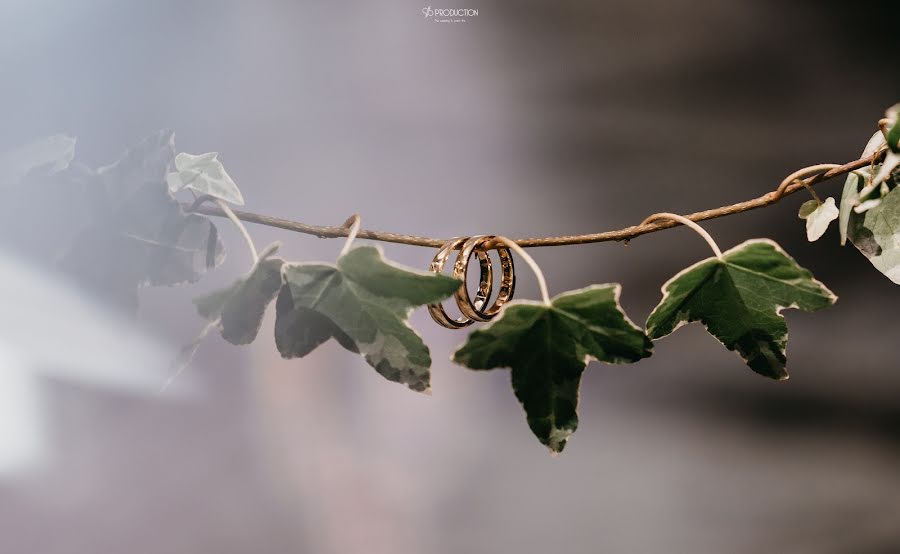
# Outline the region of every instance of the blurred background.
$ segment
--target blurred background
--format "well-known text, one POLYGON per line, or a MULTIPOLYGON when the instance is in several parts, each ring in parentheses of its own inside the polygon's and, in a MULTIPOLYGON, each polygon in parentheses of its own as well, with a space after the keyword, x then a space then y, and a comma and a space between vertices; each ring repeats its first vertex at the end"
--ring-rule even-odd
MULTIPOLYGON (((0 274, 5 303, 0 350, 0 548, 3 553, 322 553, 865 552, 900 552, 900 368, 897 351, 899 290, 852 247, 840 249, 836 229, 811 246, 796 215, 802 194, 766 209, 707 223, 724 249, 752 237, 772 237, 841 297, 835 308, 813 315, 790 310, 789 382, 772 382, 753 373, 694 323, 656 344, 654 357, 631 366, 589 365, 583 378, 579 429, 563 455, 554 460, 530 433, 505 371, 472 372, 448 362, 464 334, 436 327, 421 310, 412 319, 433 351, 433 397, 415 394, 380 377, 360 359, 330 342, 303 360, 282 361, 273 345, 271 309, 257 343, 241 350, 211 336, 176 387, 160 396, 169 358, 203 326, 189 299, 237 278, 250 264, 239 237, 223 220, 219 226, 230 251, 225 265, 193 287, 143 290, 138 330, 46 274, 6 254, 0 274), (84 333, 109 346, 77 353, 84 333), (25 313, 9 309, 16 298, 32 307, 25 313)), ((895 38, 900 5, 893 1, 727 0, 716 2, 450 0, 433 8, 474 7, 479 15, 451 25, 423 17, 424 2, 235 1, 1 0, 0 5, 0 151, 59 131, 78 137, 78 158, 93 166, 112 162, 129 145, 159 128, 173 128, 179 152, 216 152, 243 191, 249 210, 319 224, 337 224, 359 211, 366 227, 440 237, 486 232, 518 237, 593 232, 633 225, 655 211, 689 212, 759 196, 800 166, 856 159, 886 108, 900 100, 895 38)), ((634 321, 644 322, 668 277, 710 253, 699 237, 680 229, 616 243, 531 250, 556 293, 594 283, 623 282, 623 305, 634 321)), ((334 260, 342 243, 251 226, 259 247, 279 239, 289 260, 334 260)), ((386 244, 389 257, 424 270, 434 251, 386 244)), ((522 271, 517 297, 537 298, 534 280, 522 271)), ((819 186, 822 195, 839 195, 843 179, 819 186)))

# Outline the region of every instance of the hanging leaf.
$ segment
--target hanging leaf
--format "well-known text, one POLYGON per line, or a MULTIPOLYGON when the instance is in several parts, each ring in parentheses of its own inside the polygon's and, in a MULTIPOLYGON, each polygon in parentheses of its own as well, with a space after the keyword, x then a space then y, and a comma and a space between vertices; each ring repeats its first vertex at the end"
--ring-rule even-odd
POLYGON ((175 166, 178 171, 168 173, 166 177, 170 192, 174 193, 187 188, 237 205, 244 205, 244 200, 239 189, 233 180, 226 172, 223 165, 217 158, 218 153, 213 152, 199 155, 180 153, 175 157, 175 166))
POLYGON ((232 344, 239 345, 249 344, 254 341, 261 326, 265 311, 278 294, 282 284, 281 270, 284 263, 283 259, 270 256, 277 251, 277 244, 267 249, 248 274, 229 287, 214 292, 194 300, 199 314, 210 321, 220 319, 221 336, 232 344))
POLYGON ((66 169, 73 158, 76 138, 59 134, 37 140, 16 149, 0 154, 0 187, 18 184, 27 177, 36 175, 47 176, 57 173, 66 169))
POLYGON ((711 257, 683 270, 663 286, 663 299, 647 319, 647 332, 651 339, 664 338, 686 322, 699 321, 729 350, 736 350, 753 371, 775 379, 786 379, 788 375, 785 369, 786 359, 787 327, 781 312, 785 308, 797 308, 807 311, 815 311, 832 305, 837 297, 790 257, 774 242, 762 239, 748 241, 724 253, 721 259, 711 257))
POLYGON ((618 302, 621 288, 618 284, 593 286, 557 295, 549 305, 525 301, 516 301, 507 305, 495 321, 471 333, 466 342, 453 354, 454 361, 472 369, 510 368, 513 390, 525 409, 529 426, 538 439, 554 452, 561 452, 578 425, 577 408, 581 376, 590 359, 611 363, 631 363, 650 355, 653 343, 624 314, 618 302))
POLYGON ((806 220, 807 237, 809 242, 813 242, 819 239, 826 231, 831 222, 838 218, 839 214, 839 210, 836 206, 834 198, 830 197, 823 202, 815 200, 810 200, 804 203, 801 207, 799 213, 800 218, 806 220))
POLYGON ((849 216, 848 237, 857 249, 870 260, 872 265, 895 283, 900 285, 900 191, 900 187, 895 186, 883 197, 878 205, 873 207, 862 214, 853 213, 849 216))
POLYGON ((146 139, 117 162, 97 171, 91 191, 95 196, 95 213, 91 223, 75 236, 71 247, 62 258, 61 265, 66 272, 87 288, 123 307, 134 311, 137 307, 137 288, 144 286, 169 286, 196 281, 208 269, 218 265, 224 260, 224 248, 214 225, 207 218, 194 214, 185 214, 179 203, 168 193, 164 178, 174 153, 172 133, 161 131, 146 139))
POLYGON ((337 265, 314 263, 286 264, 283 271, 285 282, 280 291, 276 305, 275 339, 279 351, 284 358, 303 357, 333 336, 344 348, 362 354, 368 363, 387 379, 401 383, 416 391, 427 391, 430 386, 430 354, 428 348, 406 321, 412 308, 445 299, 458 289, 460 281, 443 275, 418 272, 386 262, 377 247, 364 246, 353 249, 339 258, 337 265))

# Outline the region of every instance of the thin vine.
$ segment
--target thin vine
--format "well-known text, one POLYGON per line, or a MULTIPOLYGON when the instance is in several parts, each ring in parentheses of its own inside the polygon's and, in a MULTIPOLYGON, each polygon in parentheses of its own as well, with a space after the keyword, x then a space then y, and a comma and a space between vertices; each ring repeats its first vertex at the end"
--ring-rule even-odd
MULTIPOLYGON (((683 216, 692 221, 698 222, 732 215, 769 206, 778 202, 784 197, 827 180, 879 163, 885 157, 885 149, 876 153, 841 165, 831 164, 820 164, 801 169, 793 173, 776 189, 759 197, 733 204, 696 212, 683 216), (811 170, 815 174, 799 180, 797 176, 809 175, 811 170), (825 166, 831 169, 823 171, 825 166)), ((518 245, 524 248, 571 245, 613 241, 628 241, 639 236, 672 228, 682 224, 672 220, 661 220, 598 233, 537 238, 527 238, 511 239, 518 245)), ((247 222, 315 236, 319 238, 342 238, 348 236, 350 229, 345 226, 320 226, 246 211, 234 210, 235 215, 240 219, 247 222)), ((450 239, 435 238, 381 231, 360 229, 356 237, 363 239, 431 248, 439 248, 450 239)), ((185 204, 185 210, 207 215, 221 217, 227 216, 219 207, 203 203, 201 198, 199 203, 185 204)))

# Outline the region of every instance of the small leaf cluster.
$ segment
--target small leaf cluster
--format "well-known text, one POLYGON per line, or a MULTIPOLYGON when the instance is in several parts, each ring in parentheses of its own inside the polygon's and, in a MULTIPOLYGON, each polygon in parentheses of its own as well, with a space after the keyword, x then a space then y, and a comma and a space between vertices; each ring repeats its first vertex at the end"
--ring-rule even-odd
POLYGON ((886 112, 885 131, 879 130, 870 139, 862 153, 863 159, 883 151, 885 155, 883 161, 854 171, 847 176, 838 208, 834 198, 830 197, 823 202, 816 198, 805 203, 800 207, 799 217, 806 220, 808 241, 816 241, 824 234, 832 221, 837 220, 841 245, 849 241, 871 262, 873 266, 895 283, 900 284, 900 209, 900 171, 900 124, 898 120, 899 104, 886 112))
POLYGON ((5 200, 0 208, 0 233, 12 248, 34 260, 53 263, 55 268, 88 290, 118 306, 132 312, 138 309, 138 289, 147 286, 171 286, 197 282, 204 273, 224 262, 225 250, 216 227, 207 217, 186 212, 165 185, 165 177, 172 167, 175 156, 174 135, 168 131, 158 131, 130 149, 117 161, 95 169, 73 162, 75 139, 59 135, 36 141, 0 157, 0 188, 5 200))

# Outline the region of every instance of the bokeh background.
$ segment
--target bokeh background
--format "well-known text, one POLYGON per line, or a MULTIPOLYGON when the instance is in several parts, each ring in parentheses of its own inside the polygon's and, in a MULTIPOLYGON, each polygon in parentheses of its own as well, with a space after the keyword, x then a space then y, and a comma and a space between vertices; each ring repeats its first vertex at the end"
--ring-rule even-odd
MULTIPOLYGON (((503 370, 474 373, 447 361, 464 335, 440 329, 418 311, 412 319, 433 350, 433 397, 418 395, 378 377, 364 362, 330 343, 303 360, 281 361, 273 345, 270 313, 257 344, 242 350, 210 337, 174 390, 159 396, 168 357, 202 327, 189 298, 235 279, 250 263, 235 231, 220 224, 230 251, 226 265, 194 287, 144 291, 139 331, 58 284, 59 302, 27 285, 56 279, 4 256, 0 285, 7 298, 0 356, 0 549, 9 553, 405 553, 900 552, 900 368, 897 345, 900 292, 851 247, 840 249, 834 228, 818 244, 806 244, 797 195, 776 206, 707 223, 723 248, 760 235, 774 238, 841 296, 837 307, 814 315, 790 311, 789 382, 771 382, 751 372, 695 323, 656 344, 655 356, 634 366, 590 365, 583 379, 580 428, 561 457, 553 459, 531 434, 503 370), (37 307, 17 313, 8 306, 38 300, 37 307)), ((359 211, 366 227, 440 237, 484 232, 529 236, 588 232, 625 227, 656 211, 688 212, 759 196, 797 167, 856 159, 885 109, 900 99, 895 49, 899 4, 888 0, 832 1, 789 0, 543 2, 502 0, 449 1, 432 7, 478 8, 465 23, 441 24, 422 17, 423 2, 25 0, 1 0, 0 5, 0 151, 57 131, 79 136, 78 157, 91 165, 105 164, 156 128, 173 128, 179 151, 217 151, 254 211, 320 224, 337 224, 359 211)), ((636 322, 646 319, 666 278, 709 253, 700 238, 680 229, 615 243, 532 250, 555 293, 597 282, 622 282, 624 307, 636 322)), ((258 245, 279 239, 288 258, 332 261, 342 243, 252 226, 258 245)), ((388 256, 424 270, 434 253, 426 249, 387 244, 388 256)), ((517 296, 536 298, 534 282, 523 270, 517 296)), ((839 195, 842 179, 821 185, 822 194, 839 195)))

